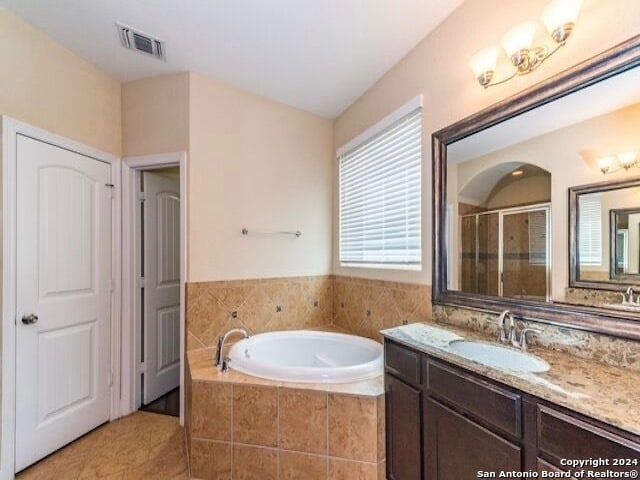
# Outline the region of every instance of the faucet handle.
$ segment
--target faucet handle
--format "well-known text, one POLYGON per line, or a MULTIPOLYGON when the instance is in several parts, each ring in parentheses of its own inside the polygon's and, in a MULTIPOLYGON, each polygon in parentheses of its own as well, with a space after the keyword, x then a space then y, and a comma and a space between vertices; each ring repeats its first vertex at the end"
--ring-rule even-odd
POLYGON ((507 343, 511 340, 512 336, 511 326, 513 325, 513 316, 509 310, 505 310, 499 315, 498 322, 498 330, 499 334, 498 339, 500 343, 507 343), (510 319, 510 330, 508 334, 505 325, 505 321, 507 317, 510 319))
POLYGON ((532 333, 539 334, 543 333, 541 330, 533 328, 525 328, 520 332, 520 337, 519 346, 522 351, 527 351, 528 347, 527 334, 532 333))
POLYGON ((216 351, 215 356, 215 366, 218 367, 222 364, 223 359, 222 358, 222 352, 224 340, 224 336, 219 336, 217 343, 216 351))
POLYGON ((223 359, 222 364, 222 366, 220 370, 222 372, 226 372, 228 371, 228 367, 231 362, 231 358, 228 356, 227 356, 223 359))

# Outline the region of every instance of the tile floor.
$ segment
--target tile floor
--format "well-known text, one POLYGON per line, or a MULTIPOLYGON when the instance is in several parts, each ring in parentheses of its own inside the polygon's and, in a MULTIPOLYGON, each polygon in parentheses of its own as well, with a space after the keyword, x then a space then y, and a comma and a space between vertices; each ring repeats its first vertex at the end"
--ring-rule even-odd
POLYGON ((15 477, 19 480, 86 480, 90 479, 127 480, 149 479, 158 480, 189 480, 184 433, 179 424, 179 420, 175 417, 146 412, 137 412, 131 415, 100 427, 20 473, 15 477))

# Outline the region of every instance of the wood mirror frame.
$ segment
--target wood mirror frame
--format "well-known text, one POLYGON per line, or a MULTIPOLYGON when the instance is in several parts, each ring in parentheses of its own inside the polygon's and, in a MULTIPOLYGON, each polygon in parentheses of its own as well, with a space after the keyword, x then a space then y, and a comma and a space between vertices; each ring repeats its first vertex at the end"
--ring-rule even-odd
POLYGON ((615 243, 615 226, 612 222, 614 212, 633 211, 639 211, 640 209, 621 209, 611 210, 609 218, 610 224, 610 245, 608 254, 610 263, 609 275, 613 277, 609 281, 586 280, 580 280, 578 258, 578 233, 579 229, 578 208, 578 200, 580 195, 612 191, 628 188, 640 187, 640 178, 636 177, 628 179, 597 183, 582 186, 570 187, 569 192, 569 286, 573 288, 580 288, 594 290, 624 291, 630 286, 640 286, 640 274, 627 275, 621 274, 614 276, 615 254, 613 247, 615 243))
MULTIPOLYGON (((640 34, 622 43, 545 81, 436 132, 432 136, 433 220, 433 305, 450 306, 498 314, 507 308, 520 318, 631 339, 640 340, 640 318, 639 314, 593 307, 486 296, 447 289, 446 207, 447 203, 447 149, 448 145, 514 117, 640 65, 640 34)), ((569 266, 555 266, 560 269, 569 266)), ((574 270, 570 268, 570 278, 574 270)))

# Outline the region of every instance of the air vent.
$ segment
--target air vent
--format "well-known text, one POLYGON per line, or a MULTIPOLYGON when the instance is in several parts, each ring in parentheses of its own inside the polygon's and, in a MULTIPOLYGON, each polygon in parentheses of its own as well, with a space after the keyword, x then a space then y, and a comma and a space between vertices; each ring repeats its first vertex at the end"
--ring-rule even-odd
POLYGON ((117 23, 118 32, 122 46, 128 49, 134 50, 152 56, 161 60, 166 61, 165 53, 164 42, 152 36, 123 24, 117 23))

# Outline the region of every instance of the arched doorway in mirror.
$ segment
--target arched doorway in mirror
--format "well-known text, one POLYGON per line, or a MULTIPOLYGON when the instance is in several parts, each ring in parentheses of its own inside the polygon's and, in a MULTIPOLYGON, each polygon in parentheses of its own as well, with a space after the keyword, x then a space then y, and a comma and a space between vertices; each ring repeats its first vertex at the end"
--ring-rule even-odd
MULTIPOLYGON (((519 162, 506 162, 475 171, 470 180, 458 188, 459 270, 460 290, 464 292, 513 298, 548 300, 551 294, 550 259, 551 174, 538 166, 519 162)), ((458 170, 458 178, 465 178, 464 173, 458 170)), ((457 167, 464 169, 464 164, 457 167)))

